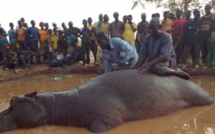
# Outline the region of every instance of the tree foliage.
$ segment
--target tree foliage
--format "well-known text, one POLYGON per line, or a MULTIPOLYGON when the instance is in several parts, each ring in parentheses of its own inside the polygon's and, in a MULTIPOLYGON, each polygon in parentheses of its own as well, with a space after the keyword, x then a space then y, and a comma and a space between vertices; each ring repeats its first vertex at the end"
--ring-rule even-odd
POLYGON ((209 3, 213 5, 214 7, 215 5, 215 0, 133 0, 133 4, 132 8, 133 10, 136 6, 140 5, 144 8, 145 8, 145 4, 148 3, 155 3, 157 7, 162 7, 167 10, 174 12, 177 10, 175 9, 179 9, 181 10, 185 13, 189 10, 191 10, 195 8, 202 9, 203 9, 204 5, 203 3, 209 3))

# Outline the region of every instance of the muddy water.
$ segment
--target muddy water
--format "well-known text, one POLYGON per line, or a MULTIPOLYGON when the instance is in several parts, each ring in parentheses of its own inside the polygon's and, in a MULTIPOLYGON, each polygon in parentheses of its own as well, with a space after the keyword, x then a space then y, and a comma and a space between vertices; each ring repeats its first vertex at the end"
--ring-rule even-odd
MULTIPOLYGON (((195 107, 180 111, 170 115, 158 118, 150 119, 142 121, 137 121, 126 123, 116 128, 104 133, 105 134, 215 134, 215 106, 204 106, 202 107, 195 107)), ((40 75, 7 82, 0 84, 0 111, 8 107, 8 103, 11 97, 35 91, 41 92, 48 91, 56 91, 70 89, 78 86, 79 85, 96 76, 92 74, 86 74, 82 75, 58 75, 63 80, 55 80, 56 76, 54 75, 40 75)), ((3 133, 5 134, 91 134, 87 129, 74 127, 48 126, 39 127, 30 129, 21 129, 3 133)), ((208 91, 210 95, 215 97, 215 77, 205 77, 193 77, 192 81, 203 87, 208 91)))

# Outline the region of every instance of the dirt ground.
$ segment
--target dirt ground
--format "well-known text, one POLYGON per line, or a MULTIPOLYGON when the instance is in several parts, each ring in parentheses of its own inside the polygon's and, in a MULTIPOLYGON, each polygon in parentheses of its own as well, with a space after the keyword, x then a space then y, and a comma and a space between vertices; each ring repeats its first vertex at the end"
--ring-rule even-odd
MULTIPOLYGON (((15 71, 10 70, 4 71, 6 70, 0 69, 0 82, 8 81, 10 80, 22 78, 28 76, 39 74, 45 74, 49 73, 56 74, 69 74, 73 73, 78 74, 84 74, 88 73, 103 74, 104 72, 104 68, 103 64, 94 65, 93 63, 88 65, 84 65, 84 66, 79 63, 69 66, 52 68, 53 67, 49 67, 46 65, 36 65, 31 68, 32 69, 27 70, 20 68, 18 69, 18 73, 13 72, 15 71)), ((201 67, 199 68, 188 67, 184 69, 177 67, 179 68, 190 74, 192 76, 200 76, 202 75, 215 76, 215 69, 210 69, 201 67)))
POLYGON ((72 74, 70 73, 80 74, 93 73, 100 74, 104 73, 104 68, 102 64, 94 65, 95 64, 90 64, 84 65, 84 66, 78 63, 70 66, 60 67, 53 68, 43 64, 38 65, 34 65, 34 66, 27 70, 26 70, 23 68, 18 68, 18 73, 15 73, 14 70, 6 70, 8 71, 1 69, 4 67, 0 66, 0 83, 2 82, 11 80, 16 79, 22 78, 28 76, 30 76, 38 74, 59 74, 72 74))

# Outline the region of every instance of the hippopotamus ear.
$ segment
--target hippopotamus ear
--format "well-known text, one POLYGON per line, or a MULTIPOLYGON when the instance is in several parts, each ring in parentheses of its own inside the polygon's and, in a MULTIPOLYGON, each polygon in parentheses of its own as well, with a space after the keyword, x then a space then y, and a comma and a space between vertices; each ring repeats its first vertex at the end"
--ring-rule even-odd
POLYGON ((35 98, 37 94, 36 90, 35 92, 30 93, 23 95, 26 97, 35 98))

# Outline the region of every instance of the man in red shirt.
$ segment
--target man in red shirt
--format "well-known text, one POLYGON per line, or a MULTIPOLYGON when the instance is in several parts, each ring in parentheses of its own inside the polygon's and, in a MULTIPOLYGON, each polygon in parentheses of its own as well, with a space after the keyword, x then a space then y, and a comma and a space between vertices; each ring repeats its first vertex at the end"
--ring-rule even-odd
POLYGON ((175 50, 176 56, 176 60, 177 64, 181 65, 179 64, 181 64, 181 60, 183 49, 183 44, 182 42, 183 38, 182 36, 184 32, 184 28, 187 21, 186 19, 182 18, 181 19, 182 12, 181 10, 177 10, 176 13, 176 17, 177 17, 174 21, 173 36, 173 43, 175 50))

